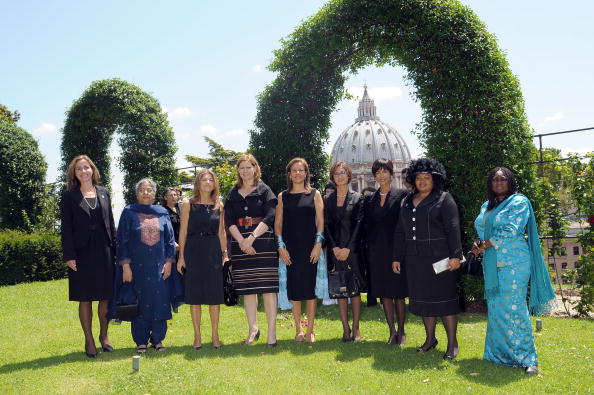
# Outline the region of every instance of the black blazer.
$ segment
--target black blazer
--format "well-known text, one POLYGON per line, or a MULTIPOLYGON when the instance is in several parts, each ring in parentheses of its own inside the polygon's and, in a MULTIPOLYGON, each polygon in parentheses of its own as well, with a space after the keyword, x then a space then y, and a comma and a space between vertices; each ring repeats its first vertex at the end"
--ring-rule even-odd
POLYGON ((340 221, 336 221, 337 215, 337 194, 335 191, 325 199, 324 210, 324 222, 326 243, 329 249, 330 254, 333 247, 347 248, 353 252, 359 251, 360 242, 360 230, 363 218, 363 201, 361 196, 358 192, 348 191, 345 199, 344 206, 344 212, 340 221))
POLYGON ((365 225, 364 233, 366 238, 367 244, 373 244, 373 240, 377 237, 378 232, 385 232, 389 240, 392 240, 394 236, 394 232, 399 218, 401 202, 408 192, 403 189, 392 188, 389 195, 384 203, 384 209, 388 210, 388 214, 386 215, 381 223, 381 227, 376 226, 373 222, 368 220, 371 216, 371 212, 374 205, 379 205, 380 200, 381 198, 379 189, 371 196, 365 199, 364 211, 365 225))
POLYGON ((415 208, 412 201, 414 194, 409 194, 403 202, 399 222, 395 234, 394 260, 402 262, 405 256, 431 256, 437 259, 446 258, 462 258, 462 250, 458 208, 452 196, 448 193, 434 190, 415 208))
MULTIPOLYGON (((60 203, 61 217, 61 236, 63 256, 64 261, 76 259, 76 250, 87 246, 91 230, 90 227, 90 211, 79 189, 72 191, 67 191, 63 193, 60 203)), ((100 186, 96 186, 97 196, 101 207, 104 224, 112 249, 115 247, 116 233, 109 192, 104 188, 100 186)))

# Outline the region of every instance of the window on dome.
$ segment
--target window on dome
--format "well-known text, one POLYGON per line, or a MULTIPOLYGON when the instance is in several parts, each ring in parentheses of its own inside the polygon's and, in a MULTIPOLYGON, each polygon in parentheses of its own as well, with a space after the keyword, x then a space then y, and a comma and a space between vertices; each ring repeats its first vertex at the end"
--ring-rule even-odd
POLYGON ((356 151, 356 145, 353 144, 352 146, 352 150, 353 152, 356 151))
POLYGON ((370 143, 366 143, 368 144, 366 145, 368 150, 372 149, 371 148, 371 144, 370 143))
POLYGON ((366 135, 369 135, 371 132, 368 128, 366 131, 366 135))
POLYGON ((386 148, 386 144, 385 143, 381 143, 382 150, 385 150, 386 148))

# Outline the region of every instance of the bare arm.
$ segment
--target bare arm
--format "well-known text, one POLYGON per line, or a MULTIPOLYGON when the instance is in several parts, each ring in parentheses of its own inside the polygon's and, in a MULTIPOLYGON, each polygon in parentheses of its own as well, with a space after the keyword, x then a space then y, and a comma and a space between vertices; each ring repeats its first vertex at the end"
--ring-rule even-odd
MULTIPOLYGON (((283 212, 282 191, 278 196, 278 203, 276 207, 274 227, 275 235, 282 238, 283 218, 283 212)), ((278 248, 280 258, 285 264, 290 265, 291 263, 289 252, 286 248, 278 248)))
POLYGON ((185 200, 182 206, 180 220, 179 248, 179 255, 177 264, 177 268, 178 272, 182 273, 183 268, 185 268, 184 250, 187 238, 187 234, 189 218, 190 208, 190 202, 187 200, 185 200))
POLYGON ((222 265, 229 260, 228 256, 227 247, 227 238, 225 229, 224 212, 224 207, 222 203, 220 203, 220 210, 221 214, 220 216, 218 236, 219 238, 222 254, 222 265))
MULTIPOLYGON (((319 191, 316 190, 314 198, 314 203, 316 215, 316 226, 317 232, 324 232, 324 205, 322 197, 319 191)), ((322 244, 321 242, 315 242, 314 246, 310 255, 310 261, 313 265, 318 261, 320 256, 322 244)))

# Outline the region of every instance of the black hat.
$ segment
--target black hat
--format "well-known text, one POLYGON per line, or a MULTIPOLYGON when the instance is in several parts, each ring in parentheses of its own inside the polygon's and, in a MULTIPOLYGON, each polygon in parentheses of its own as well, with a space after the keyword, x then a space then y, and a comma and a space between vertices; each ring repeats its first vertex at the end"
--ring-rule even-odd
POLYGON ((438 160, 431 158, 420 158, 411 161, 406 171, 406 179, 409 184, 414 185, 415 175, 422 173, 426 173, 434 175, 440 177, 444 182, 446 178, 446 172, 444 167, 438 160))

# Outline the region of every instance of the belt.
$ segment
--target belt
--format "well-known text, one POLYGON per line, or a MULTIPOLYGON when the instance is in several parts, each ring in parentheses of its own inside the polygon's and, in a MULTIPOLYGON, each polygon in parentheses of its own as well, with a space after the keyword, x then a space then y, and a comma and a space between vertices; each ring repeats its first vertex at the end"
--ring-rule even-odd
POLYGON ((243 218, 238 218, 236 221, 236 225, 239 226, 249 227, 264 221, 264 217, 251 217, 247 216, 243 218))
POLYGON ((188 236, 193 236, 195 235, 199 237, 209 237, 218 236, 218 234, 217 233, 205 232, 191 232, 193 233, 188 233, 188 236))

